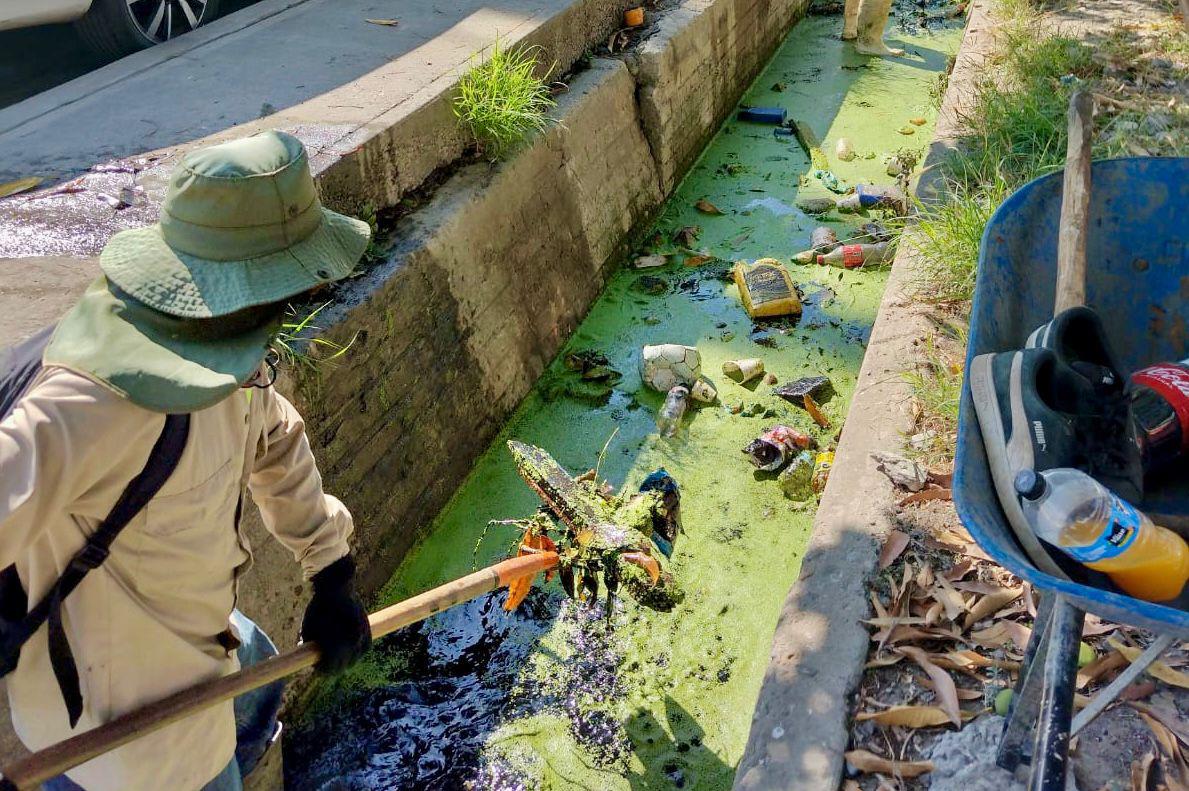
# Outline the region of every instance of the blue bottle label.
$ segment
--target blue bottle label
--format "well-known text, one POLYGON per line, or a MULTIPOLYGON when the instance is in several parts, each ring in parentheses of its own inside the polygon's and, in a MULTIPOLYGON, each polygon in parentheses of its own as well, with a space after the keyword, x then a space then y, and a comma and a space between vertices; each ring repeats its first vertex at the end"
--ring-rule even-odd
POLYGON ((1112 494, 1110 500, 1110 513, 1106 527, 1093 543, 1078 547, 1061 547, 1068 555, 1082 563, 1091 563, 1113 558, 1122 554, 1129 548, 1136 538, 1142 523, 1140 514, 1134 507, 1112 494))

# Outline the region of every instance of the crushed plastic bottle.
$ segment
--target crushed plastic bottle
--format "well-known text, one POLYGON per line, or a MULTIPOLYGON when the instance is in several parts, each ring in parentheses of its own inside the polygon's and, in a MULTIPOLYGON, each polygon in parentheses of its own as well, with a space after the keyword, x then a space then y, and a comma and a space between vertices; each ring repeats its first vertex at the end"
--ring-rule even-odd
POLYGON ((743 451, 754 465, 761 470, 768 471, 778 470, 798 452, 812 447, 815 443, 811 436, 784 425, 775 425, 745 447, 743 451))
POLYGON ((1123 590, 1134 597, 1151 601, 1165 601, 1177 597, 1189 578, 1189 545, 1174 532, 1154 524, 1142 513, 1085 473, 1072 468, 1058 468, 1040 472, 1025 470, 1017 474, 1014 484, 1028 522, 1038 537, 1089 568, 1106 573, 1123 590))
POLYGON ((853 193, 838 200, 835 205, 840 212, 857 212, 864 209, 881 208, 892 209, 901 214, 907 213, 907 200, 903 191, 898 186, 879 186, 858 184, 853 193))
POLYGON ((670 389, 657 417, 657 429, 659 434, 664 437, 671 437, 675 435, 679 427, 683 416, 686 410, 690 393, 689 389, 681 384, 670 389))
POLYGON ((828 253, 837 248, 841 244, 835 231, 827 226, 818 226, 812 231, 810 240, 811 248, 795 255, 792 259, 798 263, 815 263, 817 255, 828 253))

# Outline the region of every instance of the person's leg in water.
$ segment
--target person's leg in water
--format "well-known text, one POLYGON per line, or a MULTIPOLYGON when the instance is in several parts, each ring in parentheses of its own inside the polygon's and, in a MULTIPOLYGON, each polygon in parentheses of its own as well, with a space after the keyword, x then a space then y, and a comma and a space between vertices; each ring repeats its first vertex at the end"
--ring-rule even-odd
POLYGON ((846 0, 844 7, 844 24, 841 39, 845 41, 849 40, 853 40, 857 38, 857 31, 860 0, 846 0))
MULTIPOLYGON (((280 729, 277 717, 281 704, 283 681, 274 683, 237 697, 233 705, 236 724, 237 745, 234 759, 214 778, 203 787, 200 791, 242 791, 242 778, 249 774, 274 740, 280 729)), ((278 654, 277 649, 264 632, 252 621, 237 610, 231 614, 231 621, 242 643, 236 650, 241 668, 246 668, 278 654)), ((64 774, 42 784, 45 791, 86 791, 64 774)))
POLYGON ((883 40, 883 34, 890 12, 891 0, 861 0, 857 20, 857 39, 854 46, 856 51, 861 54, 884 56, 904 56, 904 50, 888 47, 883 40))

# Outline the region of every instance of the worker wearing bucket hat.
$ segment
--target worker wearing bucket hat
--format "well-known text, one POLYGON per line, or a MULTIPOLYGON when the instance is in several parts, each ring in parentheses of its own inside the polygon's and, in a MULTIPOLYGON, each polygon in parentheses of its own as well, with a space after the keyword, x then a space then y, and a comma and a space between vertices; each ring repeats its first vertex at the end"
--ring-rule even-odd
MULTIPOLYGON (((356 660, 371 642, 365 611, 353 591, 352 517, 340 501, 324 492, 300 415, 272 386, 264 360, 288 300, 351 274, 369 241, 369 226, 321 207, 302 143, 287 134, 269 132, 188 153, 172 176, 157 225, 114 235, 101 254, 102 275, 54 330, 34 375, 0 423, 0 568, 9 567, 31 606, 59 587, 159 458, 163 447, 174 448, 169 470, 111 543, 68 596, 56 597, 49 620, 21 645, 7 684, 15 728, 27 747, 39 750, 151 701, 276 653, 267 637, 236 610, 237 582, 252 560, 240 521, 244 493, 258 504, 265 527, 295 556, 314 589, 302 625, 302 638, 320 644, 323 670, 336 671, 356 660)), ((46 785, 52 789, 235 789, 275 733, 281 691, 275 686, 196 714, 82 765, 46 785)), ((3 591, 0 609, 11 609, 12 598, 3 591)))

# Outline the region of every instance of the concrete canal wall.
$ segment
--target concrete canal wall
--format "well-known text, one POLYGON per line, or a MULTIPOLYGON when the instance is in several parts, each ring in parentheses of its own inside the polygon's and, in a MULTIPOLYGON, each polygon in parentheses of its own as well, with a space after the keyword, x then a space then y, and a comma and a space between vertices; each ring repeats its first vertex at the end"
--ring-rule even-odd
MULTIPOLYGON (((375 592, 446 501, 600 292, 606 268, 621 261, 633 228, 656 210, 804 9, 804 0, 691 0, 668 11, 649 40, 621 60, 595 58, 560 97, 551 129, 505 164, 470 164, 449 177, 421 208, 397 222, 397 244, 385 260, 348 286, 328 315, 327 336, 344 343, 356 338, 352 351, 319 378, 286 383, 307 418, 329 490, 343 497, 358 519, 357 547, 365 592, 375 592)), ((292 639, 304 601, 293 564, 279 547, 262 535, 256 540, 257 566, 248 579, 244 606, 282 639, 292 639)))
MULTIPOLYGON (((374 594, 449 497, 600 292, 606 270, 624 257, 633 229, 653 215, 807 5, 806 0, 685 0, 665 7, 646 41, 618 58, 594 58, 560 97, 551 129, 506 163, 455 166, 464 146, 448 104, 457 72, 431 80, 407 102, 367 108, 343 120, 327 109, 384 97, 385 70, 273 116, 151 154, 148 167, 138 175, 149 205, 114 214, 98 201, 57 201, 50 212, 25 199, 0 203, 0 330, 15 341, 63 313, 97 271, 95 257, 108 237, 121 228, 152 223, 171 168, 186 150, 267 127, 286 129, 307 141, 325 203, 344 212, 393 207, 430 179, 440 182, 421 206, 397 222, 394 249, 345 288, 319 317, 328 338, 355 343, 349 353, 316 375, 280 382, 305 415, 328 490, 344 498, 358 520, 356 543, 365 595, 374 594)), ((257 564, 242 582, 240 605, 285 647, 294 643, 307 595, 295 563, 264 531, 254 508, 247 516, 257 564)), ((517 30, 509 39, 541 46, 545 61, 572 64, 611 33, 628 3, 618 0, 582 0, 536 26, 517 30)), ((87 191, 110 191, 117 175, 93 171, 78 182, 87 191)), ((10 757, 21 751, 10 735, 0 740, 0 754, 10 757)))

